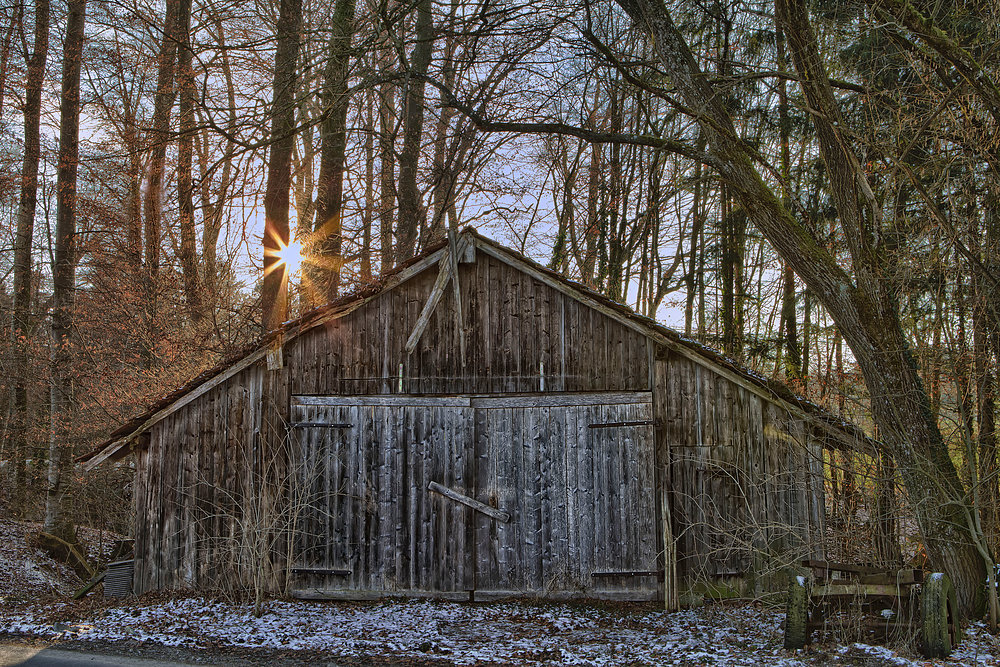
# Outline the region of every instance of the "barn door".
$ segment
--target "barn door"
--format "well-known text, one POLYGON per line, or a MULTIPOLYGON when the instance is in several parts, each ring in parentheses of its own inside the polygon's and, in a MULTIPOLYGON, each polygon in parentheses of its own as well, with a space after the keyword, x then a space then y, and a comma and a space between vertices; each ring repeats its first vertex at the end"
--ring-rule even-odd
POLYGON ((509 523, 480 515, 476 517, 477 593, 571 591, 587 594, 642 598, 656 596, 656 511, 654 481, 652 410, 649 393, 603 394, 487 399, 476 401, 479 499, 510 514, 509 523))
POLYGON ((359 567, 367 553, 361 553, 362 538, 371 528, 370 504, 373 494, 377 497, 378 481, 373 473, 375 452, 362 445, 360 434, 367 430, 361 422, 367 413, 357 406, 322 405, 294 405, 292 426, 296 453, 294 469, 297 483, 292 490, 291 517, 295 533, 293 573, 307 587, 358 587, 364 574, 359 567))
POLYGON ((473 472, 473 415, 468 399, 441 399, 418 397, 370 397, 303 396, 294 398, 292 411, 297 483, 293 495, 296 535, 293 563, 294 589, 317 589, 327 594, 373 591, 465 591, 473 587, 470 508, 442 494, 441 490, 462 496, 471 495, 473 472))

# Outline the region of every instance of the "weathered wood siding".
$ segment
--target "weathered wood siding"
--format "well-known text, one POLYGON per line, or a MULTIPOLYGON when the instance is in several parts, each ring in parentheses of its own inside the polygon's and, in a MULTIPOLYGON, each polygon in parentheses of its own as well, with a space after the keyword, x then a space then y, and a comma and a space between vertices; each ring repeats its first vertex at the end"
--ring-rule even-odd
POLYGON ((481 251, 473 263, 459 265, 468 356, 463 366, 454 315, 454 295, 448 287, 415 351, 407 357, 403 348, 436 279, 436 268, 376 297, 347 316, 306 333, 286 345, 285 354, 293 394, 360 395, 393 393, 410 394, 480 394, 551 391, 636 391, 649 389, 649 345, 647 337, 481 251))
POLYGON ((657 390, 665 396, 662 419, 665 431, 663 456, 668 456, 679 574, 688 581, 726 577, 759 576, 780 564, 790 564, 801 558, 821 556, 824 507, 822 443, 810 425, 771 402, 683 357, 662 353, 656 363, 657 390), (766 553, 771 563, 759 562, 766 553))
POLYGON ((136 513, 134 590, 139 593, 162 588, 193 587, 216 587, 238 584, 238 579, 251 577, 253 540, 262 499, 260 491, 265 474, 273 468, 275 456, 266 456, 261 447, 262 401, 266 371, 261 364, 245 370, 201 398, 157 423, 149 432, 149 444, 137 453, 135 491, 136 513))

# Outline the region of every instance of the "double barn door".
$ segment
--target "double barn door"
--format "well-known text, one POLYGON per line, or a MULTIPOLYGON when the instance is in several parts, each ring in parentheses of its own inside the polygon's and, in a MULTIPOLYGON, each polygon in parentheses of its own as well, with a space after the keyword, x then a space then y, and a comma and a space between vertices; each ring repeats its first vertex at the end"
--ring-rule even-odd
POLYGON ((466 597, 473 589, 477 595, 609 595, 634 599, 655 596, 657 548, 652 416, 649 392, 622 394, 553 394, 497 397, 335 396, 298 396, 292 402, 296 478, 292 508, 296 536, 293 569, 299 589, 339 595, 422 592, 466 597))

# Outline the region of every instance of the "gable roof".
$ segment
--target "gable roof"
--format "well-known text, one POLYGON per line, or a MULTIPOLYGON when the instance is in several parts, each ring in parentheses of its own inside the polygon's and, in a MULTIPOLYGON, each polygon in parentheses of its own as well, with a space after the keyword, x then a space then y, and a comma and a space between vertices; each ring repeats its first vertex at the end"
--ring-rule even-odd
MULTIPOLYGON (((829 413, 813 403, 796 395, 787 385, 767 378, 741 366, 718 351, 682 336, 677 332, 585 286, 541 265, 522 254, 481 235, 469 226, 460 233, 475 249, 524 272, 555 289, 637 331, 682 356, 704 366, 769 401, 780 403, 788 410, 818 425, 846 447, 872 449, 875 445, 857 426, 829 413)), ((76 459, 89 470, 107 459, 118 460, 128 454, 126 446, 158 421, 265 357, 276 341, 283 344, 320 325, 348 314, 368 301, 434 266, 445 254, 449 242, 443 241, 382 276, 376 281, 352 293, 309 311, 266 334, 253 345, 229 356, 215 366, 201 373, 182 386, 157 400, 146 410, 110 433, 107 439, 90 452, 76 459)))

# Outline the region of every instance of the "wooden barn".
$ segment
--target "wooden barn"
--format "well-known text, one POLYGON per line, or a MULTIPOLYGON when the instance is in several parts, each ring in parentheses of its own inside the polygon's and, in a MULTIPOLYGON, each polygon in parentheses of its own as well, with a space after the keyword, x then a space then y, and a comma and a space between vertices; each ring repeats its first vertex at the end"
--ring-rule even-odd
POLYGON ((390 595, 477 599, 511 595, 676 600, 677 591, 700 581, 759 583, 778 568, 799 558, 824 556, 824 448, 855 448, 864 434, 713 352, 469 230, 383 277, 379 285, 306 314, 270 335, 241 357, 207 372, 113 433, 109 441, 82 459, 88 467, 134 455, 135 548, 134 591, 252 585, 304 597, 357 598, 390 595))

